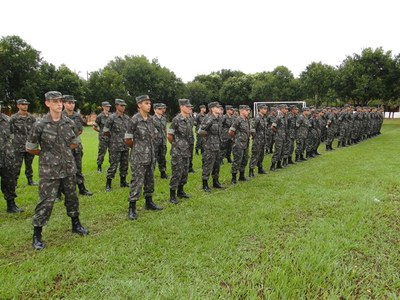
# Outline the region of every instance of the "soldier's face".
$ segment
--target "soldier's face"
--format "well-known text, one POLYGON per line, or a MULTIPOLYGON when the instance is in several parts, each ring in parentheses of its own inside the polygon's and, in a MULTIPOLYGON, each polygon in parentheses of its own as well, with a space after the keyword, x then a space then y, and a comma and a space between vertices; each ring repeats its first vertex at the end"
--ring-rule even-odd
POLYGON ((102 106, 104 112, 109 112, 110 110, 110 106, 102 106))
POLYGON ((150 100, 146 100, 141 102, 138 104, 139 109, 144 112, 147 113, 149 113, 151 109, 151 102, 150 100))
POLYGON ((116 106, 116 111, 118 111, 120 113, 124 113, 125 109, 125 105, 121 105, 119 104, 117 105, 116 106))
POLYGON ((184 106, 180 106, 181 110, 184 114, 186 114, 190 115, 192 112, 192 107, 190 106, 182 105, 184 106))
POLYGON ((17 106, 19 110, 19 111, 26 112, 28 111, 28 105, 26 104, 18 104, 17 106))
POLYGON ((246 118, 248 117, 249 111, 250 110, 245 109, 241 109, 240 111, 240 115, 246 118))
POLYGON ((63 104, 62 99, 60 98, 56 99, 49 99, 45 101, 45 105, 48 107, 51 112, 61 113, 62 112, 63 104))
POLYGON ((75 102, 71 101, 67 101, 63 103, 65 110, 69 112, 73 112, 75 107, 75 102))
POLYGON ((260 112, 264 117, 267 113, 267 109, 265 108, 261 108, 260 111, 260 112))
POLYGON ((158 108, 153 111, 158 115, 162 115, 163 113, 163 109, 162 108, 158 108))

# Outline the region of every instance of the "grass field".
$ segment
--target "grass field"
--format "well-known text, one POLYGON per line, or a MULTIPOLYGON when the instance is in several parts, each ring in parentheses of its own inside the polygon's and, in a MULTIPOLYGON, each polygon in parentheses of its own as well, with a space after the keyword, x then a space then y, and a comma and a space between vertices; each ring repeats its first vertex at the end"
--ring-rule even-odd
MULTIPOLYGON (((156 170, 156 183, 155 202, 165 206, 162 212, 150 212, 143 209, 143 199, 138 204, 138 221, 127 220, 128 188, 119 188, 119 179, 114 180, 112 193, 105 193, 105 174, 96 174, 97 136, 91 128, 86 128, 82 139, 84 146, 84 171, 88 188, 96 194, 91 197, 80 197, 81 221, 90 231, 90 236, 82 237, 70 233, 70 220, 66 215, 63 203, 56 203, 49 223, 43 231, 46 248, 36 253, 31 246, 32 228, 31 219, 37 200, 37 187, 27 186, 24 176, 20 178, 17 203, 26 210, 21 214, 6 214, 2 195, 0 210, 0 299, 64 298, 69 299, 366 299, 400 299, 400 162, 399 158, 400 138, 400 120, 385 120, 382 135, 353 146, 326 153, 321 147, 322 156, 277 172, 258 176, 250 181, 232 186, 230 182, 230 164, 225 164, 221 170, 221 181, 227 189, 206 194, 201 189, 201 159, 195 155, 194 165, 197 173, 190 175, 186 191, 193 196, 177 205, 169 204, 168 180, 162 180, 156 170)), ((267 170, 271 159, 268 155, 263 165, 267 170)))

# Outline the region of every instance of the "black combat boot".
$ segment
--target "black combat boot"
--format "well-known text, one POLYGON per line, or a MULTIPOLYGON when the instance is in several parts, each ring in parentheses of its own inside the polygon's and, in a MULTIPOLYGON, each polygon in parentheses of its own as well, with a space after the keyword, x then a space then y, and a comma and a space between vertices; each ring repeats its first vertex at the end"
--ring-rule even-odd
POLYGON ((261 167, 258 167, 258 174, 267 174, 267 172, 263 169, 262 165, 261 167))
POLYGON ((283 160, 282 167, 285 168, 288 166, 287 158, 283 158, 283 160))
POLYGON ((332 143, 329 144, 329 149, 332 151, 336 149, 332 148, 332 143))
POLYGON ((230 156, 225 157, 227 158, 227 162, 230 163, 232 163, 232 160, 230 156))
POLYGON ((20 213, 24 211, 24 209, 18 207, 16 204, 14 199, 10 200, 7 200, 7 212, 10 213, 20 213))
POLYGON ((32 177, 28 177, 30 178, 27 178, 28 182, 28 185, 31 186, 35 186, 39 185, 35 182, 34 182, 32 177))
POLYGON ((128 217, 130 220, 134 220, 137 219, 136 210, 136 201, 132 201, 134 202, 129 202, 128 217))
POLYGON ((239 179, 239 181, 247 181, 246 177, 245 176, 245 172, 243 171, 244 172, 240 172, 239 179))
POLYGON ((311 158, 312 156, 311 157, 310 151, 306 151, 306 158, 311 158))
POLYGON ((102 165, 98 165, 97 169, 97 173, 102 173, 102 165))
POLYGON ((128 183, 126 181, 126 176, 121 176, 120 179, 120 187, 129 187, 128 183))
POLYGON ((33 240, 32 245, 35 250, 42 250, 45 246, 45 245, 42 240, 42 227, 36 226, 34 227, 33 240))
POLYGON ((106 192, 110 192, 112 190, 111 186, 112 182, 112 179, 107 178, 106 185, 106 192))
POLYGON ((300 162, 300 156, 301 155, 297 154, 295 156, 295 162, 300 162))
POLYGON ((80 194, 86 196, 92 196, 93 194, 93 193, 86 189, 85 185, 83 184, 85 183, 80 183, 79 185, 78 183, 79 193, 80 194))
POLYGON ((204 180, 203 178, 202 183, 202 187, 203 191, 207 192, 211 192, 211 190, 208 185, 208 180, 204 180))
POLYGON ((276 163, 274 162, 271 163, 270 171, 276 171, 276 163))
MULTIPOLYGON (((289 156, 288 159, 288 164, 292 165, 296 163, 294 161, 293 163, 292 157, 293 156, 289 156)), ((296 156, 297 158, 297 155, 296 156)))
POLYGON ((328 144, 326 144, 326 151, 331 151, 328 144))
POLYGON ((213 187, 215 188, 222 189, 223 187, 219 181, 219 180, 220 179, 216 178, 214 179, 213 180, 213 187))
POLYGON ((72 228, 72 232, 75 233, 82 235, 88 235, 89 231, 82 226, 80 222, 79 217, 71 217, 72 228))
POLYGON ((341 146, 341 141, 338 140, 337 147, 338 148, 342 147, 341 146))
POLYGON ((280 159, 277 163, 276 168, 277 169, 282 169, 282 165, 280 159))
POLYGON ((174 204, 178 204, 179 203, 177 199, 176 198, 176 190, 170 189, 170 197, 169 201, 174 204))
POLYGON ((300 161, 305 161, 308 159, 304 158, 304 154, 300 154, 300 161))
POLYGON ((251 177, 255 177, 254 173, 254 169, 252 168, 250 168, 249 171, 249 175, 250 179, 251 177))
POLYGON ((162 178, 160 179, 168 179, 168 176, 165 171, 161 171, 160 177, 162 178))
POLYGON ((236 178, 237 174, 238 173, 232 173, 232 177, 231 182, 232 184, 236 184, 237 182, 236 178))
POLYGON ((153 196, 145 196, 145 209, 150 210, 162 210, 163 208, 158 206, 153 202, 152 197, 153 196))
POLYGON ((350 138, 348 141, 347 139, 347 145, 350 145, 348 146, 352 145, 350 138))
POLYGON ((177 193, 177 197, 182 198, 186 198, 186 199, 190 198, 190 195, 186 194, 184 190, 184 186, 183 185, 179 185, 178 188, 177 193))
POLYGON ((318 150, 316 150, 312 153, 316 156, 320 156, 322 154, 318 153, 318 150))

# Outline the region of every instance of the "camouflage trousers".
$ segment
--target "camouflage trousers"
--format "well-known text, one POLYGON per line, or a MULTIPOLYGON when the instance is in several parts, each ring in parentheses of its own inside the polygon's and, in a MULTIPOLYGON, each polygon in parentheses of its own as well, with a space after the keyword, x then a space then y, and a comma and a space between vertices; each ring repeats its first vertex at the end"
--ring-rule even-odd
POLYGON ((311 151, 315 150, 316 144, 318 138, 317 131, 315 129, 311 129, 308 133, 307 139, 306 142, 306 151, 309 152, 313 152, 311 151))
POLYGON ((106 138, 99 138, 98 153, 97 161, 97 165, 102 165, 107 151, 107 149, 109 149, 110 144, 110 140, 107 136, 106 138))
POLYGON ((188 177, 189 165, 190 161, 190 157, 175 156, 171 156, 171 167, 172 173, 170 183, 169 185, 171 190, 177 190, 178 186, 180 185, 184 185, 187 183, 188 177))
POLYGON ((266 147, 266 152, 272 153, 273 152, 274 140, 274 136, 272 134, 268 133, 267 135, 265 149, 266 147))
POLYGON ((271 161, 272 163, 276 163, 282 159, 284 155, 284 151, 286 139, 286 135, 275 135, 275 141, 274 150, 271 161))
POLYGON ((128 172, 129 160, 129 151, 127 150, 125 151, 109 151, 110 162, 110 166, 107 171, 107 179, 113 179, 115 176, 118 167, 119 165, 119 170, 121 178, 122 177, 126 177, 128 172))
POLYGON ((72 151, 76 165, 77 169, 76 176, 76 182, 77 184, 81 184, 84 183, 84 177, 82 171, 82 167, 83 149, 81 143, 78 147, 72 151))
POLYGON ((196 151, 201 151, 202 153, 203 149, 203 138, 197 134, 196 135, 196 145, 195 147, 196 151))
POLYGON ((218 179, 219 177, 220 167, 221 161, 220 156, 220 152, 219 150, 215 151, 213 151, 205 149, 202 155, 202 179, 207 181, 211 173, 213 179, 218 179))
POLYGON ((326 139, 326 144, 328 145, 332 144, 333 141, 335 137, 335 132, 336 134, 335 128, 329 127, 327 128, 326 139))
POLYGON ((265 144, 266 144, 264 140, 253 140, 252 148, 251 153, 250 165, 250 169, 254 169, 257 165, 258 168, 262 168, 262 164, 264 159, 265 144))
POLYGON ((235 174, 238 172, 244 172, 249 159, 249 155, 248 154, 249 150, 248 147, 244 149, 240 149, 239 147, 234 144, 232 149, 233 155, 233 160, 232 164, 231 173, 235 174))
POLYGON ((349 129, 347 125, 343 124, 340 126, 339 133, 338 141, 342 142, 346 142, 347 139, 350 133, 349 134, 349 129))
POLYGON ((15 177, 16 181, 18 181, 23 161, 25 162, 25 174, 26 178, 32 178, 33 176, 32 163, 33 163, 34 155, 31 154, 27 152, 19 152, 15 151, 15 177))
POLYGON ((167 146, 164 144, 158 144, 160 145, 155 145, 155 155, 158 166, 160 172, 165 172, 166 170, 166 158, 167 146))
POLYGON ((75 175, 63 178, 57 179, 51 179, 41 178, 39 182, 39 201, 36 207, 32 222, 33 226, 37 226, 41 227, 46 225, 51 215, 55 200, 57 197, 57 193, 59 189, 63 191, 65 195, 65 199, 64 204, 66 208, 67 214, 70 217, 79 217, 79 202, 76 190, 76 182, 75 175))
POLYGON ((293 138, 287 137, 286 142, 285 140, 284 154, 284 158, 286 158, 291 157, 294 151, 294 149, 295 139, 293 138))
POLYGON ((16 183, 15 178, 14 171, 11 166, 2 166, 4 167, 0 167, 0 171, 1 183, 0 183, 2 194, 3 192, 4 197, 7 202, 10 201, 14 200, 17 196, 15 191, 16 183))
POLYGON ((139 199, 141 194, 142 188, 145 196, 152 196, 154 189, 154 176, 155 164, 144 165, 140 164, 131 164, 131 168, 132 176, 130 186, 130 192, 128 200, 130 202, 135 202, 139 199))
POLYGON ((295 151, 296 155, 303 155, 305 150, 306 144, 306 137, 302 137, 298 136, 296 140, 296 149, 295 151))

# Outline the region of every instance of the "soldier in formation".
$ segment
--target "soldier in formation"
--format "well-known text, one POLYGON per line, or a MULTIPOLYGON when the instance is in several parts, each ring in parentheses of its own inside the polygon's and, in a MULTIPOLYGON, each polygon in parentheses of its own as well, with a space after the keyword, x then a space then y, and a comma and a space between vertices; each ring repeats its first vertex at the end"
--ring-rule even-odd
POLYGON ((167 120, 164 113, 165 113, 166 105, 163 103, 153 103, 154 115, 152 116, 157 132, 155 139, 155 153, 156 159, 160 173, 160 177, 163 179, 168 179, 166 171, 166 157, 167 147, 166 140, 167 120))
POLYGON ((268 108, 266 104, 259 104, 257 110, 258 108, 258 114, 255 116, 252 128, 253 132, 252 155, 251 154, 249 173, 249 177, 255 177, 254 172, 256 165, 258 169, 258 174, 266 174, 263 168, 263 161, 265 152, 265 148, 267 136, 267 123, 266 119, 268 108))
POLYGON ((103 164, 106 153, 110 146, 110 137, 106 135, 103 134, 103 130, 105 126, 110 115, 110 109, 111 105, 108 101, 104 101, 101 103, 102 107, 102 111, 101 113, 97 115, 95 122, 93 125, 93 129, 99 133, 98 137, 99 141, 98 147, 97 166, 97 171, 98 173, 102 173, 102 164, 103 164))

